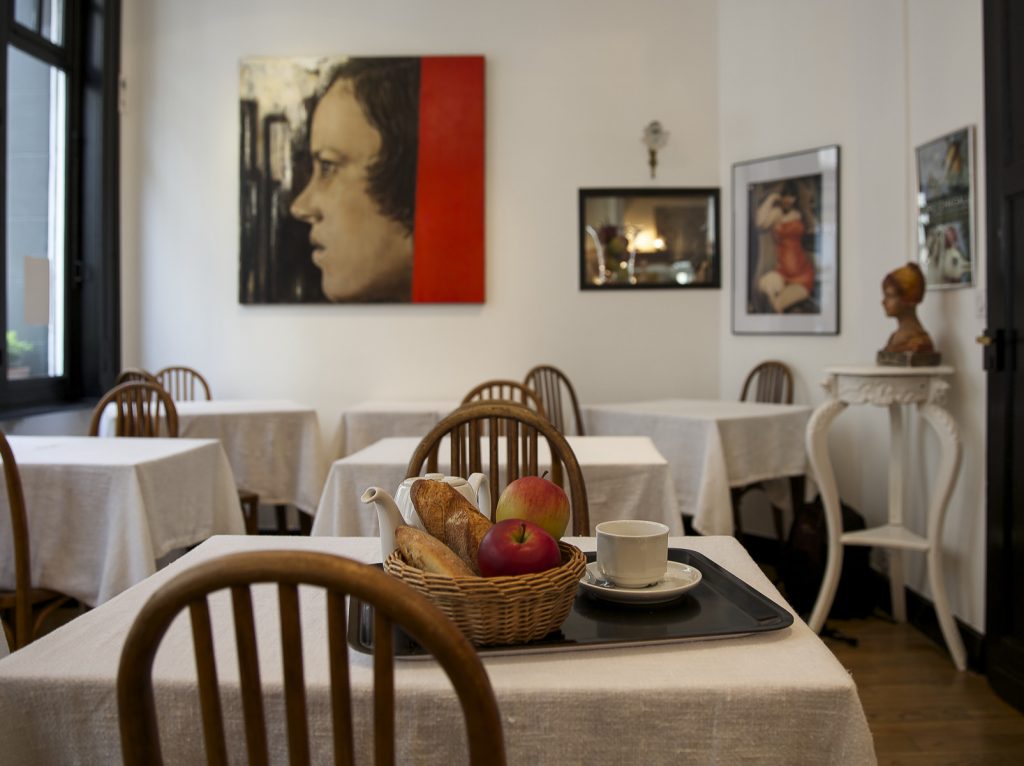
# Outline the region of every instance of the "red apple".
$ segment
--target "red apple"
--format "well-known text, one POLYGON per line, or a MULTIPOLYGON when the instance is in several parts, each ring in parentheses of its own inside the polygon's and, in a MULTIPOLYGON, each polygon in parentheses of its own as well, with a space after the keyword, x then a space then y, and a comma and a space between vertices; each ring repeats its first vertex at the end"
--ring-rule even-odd
POLYGON ((481 541, 478 551, 478 566, 483 577, 518 575, 544 571, 560 565, 561 555, 557 541, 541 527, 528 521, 517 519, 508 519, 494 524, 481 541))
POLYGON ((520 519, 537 524, 557 540, 564 534, 570 517, 570 510, 568 497, 562 488, 543 477, 527 476, 515 480, 508 485, 499 497, 495 511, 496 522, 508 519, 520 519))

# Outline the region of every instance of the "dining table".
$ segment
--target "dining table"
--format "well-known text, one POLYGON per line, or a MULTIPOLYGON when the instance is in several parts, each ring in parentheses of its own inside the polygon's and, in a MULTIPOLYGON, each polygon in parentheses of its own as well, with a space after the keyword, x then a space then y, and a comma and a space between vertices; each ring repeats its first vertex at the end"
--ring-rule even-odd
MULTIPOLYGON (((580 465, 586 488, 591 531, 602 521, 625 518, 644 519, 662 522, 668 526, 671 534, 682 534, 683 528, 668 464, 648 437, 622 436, 602 437, 568 436, 567 440, 580 465)), ((377 516, 372 507, 360 503, 360 497, 367 488, 378 485, 393 496, 398 486, 406 477, 408 462, 421 440, 417 437, 392 437, 382 439, 359 451, 336 461, 331 465, 313 524, 312 535, 379 535, 377 516)), ((545 439, 538 439, 538 464, 542 470, 551 465, 550 451, 545 439)), ((439 446, 439 470, 447 473, 450 469, 448 440, 445 436, 439 446)), ((505 448, 499 442, 500 470, 504 470, 505 448)), ((492 505, 498 501, 491 497, 492 505)))
MULTIPOLYGON (((237 399, 212 399, 174 402, 179 424, 179 437, 219 439, 222 444, 239 487, 258 494, 261 504, 290 504, 310 515, 316 511, 328 463, 315 408, 285 400, 237 399)), ((100 435, 112 435, 114 425, 113 410, 109 409, 101 420, 100 435)))
MULTIPOLYGON (((796 615, 785 628, 706 640, 665 640, 643 645, 607 643, 580 650, 555 644, 517 653, 479 649, 499 707, 508 764, 681 764, 875 764, 872 738, 854 680, 825 645, 796 615)), ((12 763, 115 763, 121 760, 115 683, 126 634, 143 604, 154 592, 195 565, 235 552, 257 550, 322 551, 374 565, 380 561, 379 542, 374 538, 216 536, 107 603, 0 660, 0 757, 12 763)), ((447 676, 434 660, 401 656, 394 661, 397 763, 466 763, 466 741, 460 708, 447 676)), ((204 760, 190 622, 186 610, 170 626, 157 653, 153 679, 165 763, 198 763, 204 760)), ((330 710, 324 596, 310 587, 300 592, 305 676, 313 762, 330 762, 330 710)), ((286 738, 282 699, 282 671, 276 589, 265 585, 252 589, 272 763, 286 763, 286 738)), ((234 758, 242 755, 241 710, 230 595, 223 590, 208 599, 228 741, 238 743, 234 758)), ((733 537, 670 537, 669 545, 687 547, 791 615, 779 593, 733 537)), ((374 660, 349 635, 348 647, 355 731, 370 730, 374 660)), ((373 736, 357 736, 356 759, 366 763, 373 736)), ((621 621, 651 619, 652 608, 620 611, 621 621)), ((594 537, 566 538, 587 552, 595 549, 594 537)), ((710 590, 695 598, 698 604, 717 595, 710 590)), ((576 601, 590 598, 581 588, 576 601)))
POLYGON ((649 436, 669 464, 681 515, 691 517, 694 529, 704 535, 730 535, 735 533, 730 489, 762 481, 772 503, 783 508, 791 507, 791 497, 799 501, 812 498, 817 491, 808 472, 808 464, 804 442, 805 427, 812 410, 811 406, 717 400, 663 399, 658 400, 589 405, 581 407, 588 434, 603 435, 624 434, 649 436))
MULTIPOLYGON (((30 548, 32 586, 58 591, 92 607, 103 603, 157 571, 158 560, 175 550, 199 543, 212 535, 244 533, 244 524, 232 470, 220 442, 212 439, 172 438, 103 438, 72 436, 11 436, 7 437, 17 462, 25 500, 30 548)), ((13 551, 5 546, 0 549, 0 589, 14 589, 13 551)), ((12 532, 7 497, 5 492, 0 493, 0 540, 10 540, 12 532)))

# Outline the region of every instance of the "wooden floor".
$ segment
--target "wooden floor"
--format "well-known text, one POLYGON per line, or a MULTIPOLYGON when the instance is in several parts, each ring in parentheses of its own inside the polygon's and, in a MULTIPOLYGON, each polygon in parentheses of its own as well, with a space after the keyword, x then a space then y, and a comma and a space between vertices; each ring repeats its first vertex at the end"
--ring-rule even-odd
POLYGON ((973 672, 957 672, 945 650, 910 625, 893 623, 883 616, 854 620, 829 620, 827 627, 846 637, 858 639, 858 647, 825 635, 825 642, 855 679, 873 737, 880 766, 901 764, 939 766, 1024 764, 1024 716, 994 694, 983 676, 973 672))

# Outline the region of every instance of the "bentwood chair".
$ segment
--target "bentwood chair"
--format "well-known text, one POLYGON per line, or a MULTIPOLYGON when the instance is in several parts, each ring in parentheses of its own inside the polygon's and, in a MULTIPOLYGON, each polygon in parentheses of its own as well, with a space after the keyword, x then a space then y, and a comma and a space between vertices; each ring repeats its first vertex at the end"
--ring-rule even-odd
MULTIPOLYGON (((763 403, 776 403, 793 404, 793 381, 791 372, 787 365, 779 361, 769 360, 760 363, 753 368, 745 380, 740 395, 740 401, 751 401, 763 403)), ((761 481, 741 487, 731 488, 735 533, 738 538, 742 533, 741 512, 742 497, 750 490, 763 487, 761 481)), ((775 532, 780 543, 785 539, 782 509, 771 503, 775 532)), ((801 499, 793 497, 794 509, 796 504, 801 499)))
POLYGON ((158 371, 155 375, 156 380, 164 387, 175 401, 193 401, 199 399, 211 400, 211 390, 205 378, 196 370, 187 366, 176 365, 166 367, 158 371))
POLYGON ((114 386, 100 399, 93 411, 88 433, 91 436, 98 436, 101 419, 106 408, 110 405, 114 405, 116 416, 114 436, 154 437, 159 436, 178 437, 178 416, 173 400, 164 388, 155 382, 131 381, 114 386))
MULTIPOLYGON (((542 474, 538 464, 538 441, 541 436, 547 441, 551 455, 551 480, 564 487, 563 476, 568 480, 572 523, 572 535, 590 535, 589 513, 586 490, 581 470, 575 454, 563 435, 543 416, 517 404, 505 402, 480 402, 463 405, 442 419, 421 440, 407 467, 406 476, 417 476, 424 472, 437 472, 441 440, 449 436, 451 474, 462 476, 481 471, 488 475, 490 495, 496 501, 505 485, 522 476, 542 474), (497 470, 500 455, 505 459, 503 471, 497 470), (486 454, 482 445, 486 441, 486 454)), ((495 501, 492 505, 492 519, 496 505, 495 501)))
POLYGON ((568 377, 559 369, 550 365, 538 365, 529 371, 524 380, 525 384, 538 393, 548 418, 562 434, 570 434, 585 435, 584 425, 575 391, 568 377), (571 430, 569 420, 570 414, 573 420, 571 430))
POLYGON ((480 383, 469 391, 462 399, 462 405, 474 402, 484 402, 491 401, 518 404, 528 408, 546 418, 546 412, 538 394, 526 385, 514 380, 494 379, 480 383))
POLYGON ((4 433, 0 430, 0 457, 2 461, 11 521, 14 573, 14 591, 0 590, 0 615, 9 648, 13 651, 24 647, 37 637, 44 622, 49 615, 69 601, 69 597, 55 591, 32 587, 29 535, 26 508, 20 474, 11 448, 4 433))
POLYGON ((115 380, 115 385, 127 382, 137 381, 141 382, 158 383, 156 377, 142 368, 124 368, 117 376, 115 380))
POLYGON ((156 592, 140 611, 125 641, 118 672, 117 689, 123 759, 126 766, 161 764, 162 758, 152 672, 155 654, 172 620, 187 607, 191 617, 197 684, 205 747, 209 764, 227 764, 229 750, 241 749, 242 742, 227 743, 213 643, 213 626, 235 634, 217 638, 237 647, 238 673, 248 763, 268 763, 268 723, 265 717, 251 585, 276 583, 280 630, 279 656, 283 666, 284 722, 270 722, 270 736, 287 746, 290 764, 309 764, 312 757, 325 762, 325 754, 311 751, 301 627, 299 585, 325 589, 327 664, 322 677, 330 683, 330 724, 312 723, 317 742, 323 741, 324 727, 333 727, 333 763, 353 763, 355 732, 346 635, 346 596, 352 596, 373 607, 373 696, 365 702, 372 711, 376 764, 394 764, 397 738, 417 727, 395 724, 393 626, 400 626, 434 657, 448 675, 459 701, 466 726, 470 763, 479 766, 502 766, 506 763, 499 711, 487 673, 473 646, 441 610, 411 587, 376 568, 334 555, 305 551, 266 550, 233 554, 201 564, 178 575, 156 592), (208 595, 230 588, 231 620, 212 620, 208 595))

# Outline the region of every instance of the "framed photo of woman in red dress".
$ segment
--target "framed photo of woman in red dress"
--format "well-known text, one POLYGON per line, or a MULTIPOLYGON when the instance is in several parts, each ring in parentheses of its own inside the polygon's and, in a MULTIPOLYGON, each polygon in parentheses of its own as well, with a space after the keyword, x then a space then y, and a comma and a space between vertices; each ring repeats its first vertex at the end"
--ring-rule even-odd
POLYGON ((734 334, 839 334, 839 147, 834 145, 797 153, 738 163, 733 166, 733 306, 732 327, 734 334))

